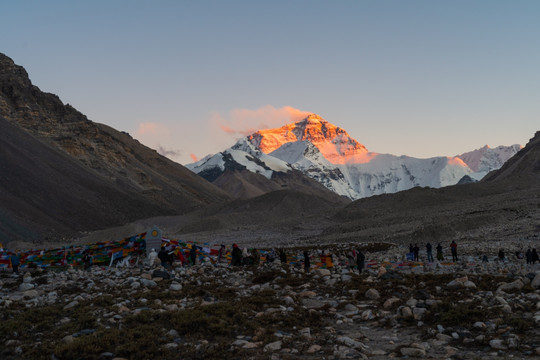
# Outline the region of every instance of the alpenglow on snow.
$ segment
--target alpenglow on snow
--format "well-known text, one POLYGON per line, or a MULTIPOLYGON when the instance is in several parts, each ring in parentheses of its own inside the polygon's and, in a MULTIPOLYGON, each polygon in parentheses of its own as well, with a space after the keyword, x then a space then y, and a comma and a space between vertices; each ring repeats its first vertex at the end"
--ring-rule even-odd
POLYGON ((423 159, 406 156, 399 156, 370 152, 343 129, 332 124, 315 114, 311 114, 303 120, 274 129, 260 130, 239 140, 236 144, 220 153, 208 156, 195 163, 187 164, 187 168, 213 182, 225 169, 242 168, 262 175, 270 179, 274 172, 286 172, 292 169, 298 170, 338 194, 353 200, 380 194, 393 193, 419 186, 437 188, 457 184, 465 175, 478 181, 490 171, 498 169, 511 157, 521 149, 521 145, 499 146, 493 149, 485 146, 480 149, 452 157, 435 157, 423 159))

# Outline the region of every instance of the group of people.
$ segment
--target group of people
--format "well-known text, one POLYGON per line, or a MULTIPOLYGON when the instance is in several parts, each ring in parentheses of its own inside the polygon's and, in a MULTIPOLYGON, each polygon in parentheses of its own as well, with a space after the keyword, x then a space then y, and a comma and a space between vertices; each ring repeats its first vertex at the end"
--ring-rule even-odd
MULTIPOLYGON (((158 253, 153 248, 149 255, 148 260, 150 264, 154 263, 155 259, 158 259, 163 267, 170 269, 173 263, 176 259, 180 260, 183 266, 190 265, 196 265, 198 260, 198 249, 194 244, 189 252, 189 256, 185 256, 182 252, 176 251, 171 245, 162 246, 158 253)), ((236 244, 232 244, 231 259, 230 265, 234 266, 259 265, 261 262, 261 253, 256 249, 241 248, 236 244)), ((356 267, 360 273, 365 266, 366 257, 360 249, 354 249, 346 256, 348 259, 348 265, 353 269, 356 267)), ((271 248, 265 255, 265 262, 271 263, 279 259, 281 263, 288 263, 288 257, 284 248, 276 250, 271 248)), ((311 267, 311 257, 308 250, 303 250, 302 255, 297 256, 297 266, 302 266, 302 260, 305 271, 309 272, 311 267)), ((334 267, 334 260, 333 255, 322 250, 318 255, 320 259, 320 263, 328 269, 334 267)), ((224 262, 227 251, 226 247, 222 244, 217 254, 216 262, 220 263, 224 262)))
MULTIPOLYGON (((258 265, 260 262, 260 255, 256 249, 251 250, 250 254, 246 249, 240 250, 236 244, 233 245, 231 265, 235 266, 248 265, 258 265)), ((365 265, 365 256, 360 249, 354 249, 347 255, 349 265, 351 268, 357 267, 360 274, 365 265)), ((287 255, 284 249, 279 249, 277 253, 273 248, 266 255, 266 260, 269 264, 274 261, 279 257, 280 263, 288 263, 287 255)), ((320 262, 325 268, 330 269, 334 267, 334 258, 332 254, 323 250, 318 254, 320 262)), ((302 254, 303 260, 304 271, 309 272, 311 267, 311 257, 308 250, 303 250, 302 254)), ((301 266, 301 263, 296 263, 300 266, 301 266)), ((302 257, 298 256, 299 260, 302 257)))
POLYGON ((527 252, 525 254, 527 264, 535 264, 537 261, 540 262, 540 259, 538 254, 536 248, 533 248, 531 251, 531 248, 528 248, 527 252))
MULTIPOLYGON (((412 242, 409 246, 409 253, 412 260, 417 262, 420 261, 419 255, 420 249, 417 244, 413 245, 412 242)), ((457 243, 453 240, 450 245, 450 248, 453 262, 458 262, 457 247, 457 243)), ((425 246, 426 248, 427 262, 434 262, 434 258, 432 253, 433 247, 432 249, 432 245, 429 241, 425 246)), ((438 261, 444 261, 443 249, 442 245, 439 243, 436 248, 436 257, 438 261)))
MULTIPOLYGON (((256 266, 260 264, 261 257, 257 249, 251 249, 251 253, 247 247, 245 247, 241 250, 237 244, 233 244, 231 255, 231 265, 233 266, 252 265, 256 266)), ((271 250, 271 254, 267 255, 267 261, 270 262, 274 261, 276 258, 275 250, 271 250)), ((221 244, 220 255, 221 251, 225 251, 225 245, 221 244)), ((218 262, 221 262, 222 256, 218 255, 218 262)))
MULTIPOLYGON (((540 262, 540 258, 535 248, 529 248, 525 254, 527 264, 535 264, 537 261, 540 262)), ((408 258, 415 261, 419 261, 419 255, 420 249, 417 244, 412 245, 412 242, 409 246, 409 251, 408 258)), ((457 247, 457 243, 453 240, 450 245, 450 248, 453 262, 458 262, 457 247)), ((432 247, 431 243, 427 242, 425 246, 426 248, 427 262, 433 262, 432 247)), ((443 249, 440 243, 436 246, 436 257, 438 261, 444 261, 443 249)), ((506 257, 504 249, 499 249, 497 257, 499 261, 505 261, 506 257)), ((523 252, 517 252, 515 256, 519 259, 523 259, 523 252)), ((489 262, 487 254, 482 256, 482 262, 489 262)))

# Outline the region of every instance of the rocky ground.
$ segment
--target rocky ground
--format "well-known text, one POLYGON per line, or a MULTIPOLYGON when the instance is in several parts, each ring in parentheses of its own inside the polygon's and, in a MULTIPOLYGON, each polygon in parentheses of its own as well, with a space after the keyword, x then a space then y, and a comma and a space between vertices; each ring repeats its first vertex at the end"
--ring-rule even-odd
MULTIPOLYGON (((335 266, 331 269, 313 269, 308 273, 293 264, 275 263, 234 268, 226 265, 203 264, 187 268, 177 267, 167 271, 157 265, 141 265, 130 268, 111 268, 94 266, 88 271, 71 268, 64 270, 26 270, 17 276, 7 272, 0 273, 0 358, 5 359, 195 359, 209 358, 246 359, 347 359, 428 358, 443 359, 540 358, 540 265, 526 265, 524 261, 511 256, 504 262, 493 260, 485 264, 465 252, 457 264, 448 265, 435 263, 418 266, 385 267, 377 265, 363 271, 351 270, 341 254, 351 247, 344 245, 327 249, 334 254, 335 266)), ((380 263, 400 257, 403 249, 386 244, 371 244, 364 247, 369 259, 380 263)), ((289 255, 301 249, 288 249, 289 255)))

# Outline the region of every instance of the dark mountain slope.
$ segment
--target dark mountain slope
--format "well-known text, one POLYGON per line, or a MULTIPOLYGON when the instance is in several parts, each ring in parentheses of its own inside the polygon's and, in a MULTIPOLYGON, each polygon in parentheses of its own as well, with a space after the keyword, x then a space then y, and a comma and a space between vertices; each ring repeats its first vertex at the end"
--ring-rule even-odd
POLYGON ((504 164, 502 168, 497 171, 492 172, 486 175, 482 180, 482 182, 490 182, 507 180, 513 182, 532 182, 533 184, 536 182, 540 182, 540 131, 538 131, 533 138, 529 140, 528 144, 504 164))
POLYGON ((0 201, 3 215, 0 222, 0 236, 5 240, 21 238, 36 241, 44 237, 67 236, 79 231, 117 225, 141 217, 150 216, 156 213, 170 213, 173 209, 148 202, 143 195, 130 194, 112 183, 104 182, 102 178, 65 154, 34 138, 16 126, 0 118, 0 201))
POLYGON ((246 169, 226 169, 216 179, 211 182, 216 185, 236 199, 247 199, 259 196, 273 191, 286 190, 293 190, 312 195, 329 201, 334 203, 347 204, 350 200, 335 193, 329 190, 321 184, 296 170, 291 170, 287 172, 282 172, 274 171, 271 178, 269 179, 262 175, 250 171, 246 169))
POLYGON ((70 236, 80 231, 95 230, 151 216, 178 215, 215 203, 230 200, 228 195, 179 164, 173 162, 141 144, 126 133, 117 131, 105 125, 94 123, 69 105, 64 105, 55 95, 41 92, 37 87, 32 85, 25 70, 0 53, 0 109, 2 142, 0 154, 2 197, 5 201, 0 206, 0 227, 6 237, 3 241, 18 240, 30 240, 39 242, 47 236, 70 236))

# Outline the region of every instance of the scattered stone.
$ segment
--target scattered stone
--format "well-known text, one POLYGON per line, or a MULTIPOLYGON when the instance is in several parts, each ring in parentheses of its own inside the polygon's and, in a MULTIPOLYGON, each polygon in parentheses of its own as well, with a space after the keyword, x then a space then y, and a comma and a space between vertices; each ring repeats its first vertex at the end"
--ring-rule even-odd
POLYGON ((497 292, 504 291, 504 292, 511 291, 520 290, 522 289, 524 285, 522 281, 518 279, 510 283, 508 283, 502 284, 498 287, 497 292))
POLYGON ((78 305, 80 303, 77 301, 73 301, 69 303, 63 307, 63 310, 67 310, 72 308, 78 305))
POLYGON ((426 351, 423 349, 415 347, 404 347, 400 349, 400 351, 403 356, 418 357, 425 357, 426 355, 426 351))
POLYGON ((180 291, 182 289, 182 285, 176 282, 176 281, 172 281, 169 287, 169 289, 172 291, 180 291))
POLYGON ((376 289, 371 288, 367 290, 365 294, 366 298, 367 298, 371 300, 376 300, 380 298, 380 294, 379 293, 376 289))
POLYGON ((282 340, 274 342, 268 344, 264 346, 264 351, 267 352, 272 352, 280 350, 282 346, 282 340))
POLYGON ((313 354, 320 351, 322 349, 320 345, 314 344, 315 345, 311 345, 306 352, 308 354, 313 354))
POLYGON ((535 276, 533 280, 532 280, 530 284, 532 288, 536 289, 540 288, 540 272, 538 272, 535 276))
POLYGON ((413 313, 411 308, 407 306, 404 306, 401 310, 401 316, 404 318, 411 318, 413 317, 413 313))
POLYGON ((401 299, 393 297, 388 299, 384 302, 383 307, 385 310, 389 310, 390 309, 401 302, 401 299))
POLYGON ((489 343, 490 347, 496 350, 507 350, 508 348, 505 344, 503 340, 499 339, 492 339, 494 340, 490 340, 489 343))
POLYGON ((322 268, 318 268, 314 270, 314 272, 315 274, 321 276, 330 276, 331 274, 330 270, 322 268))

